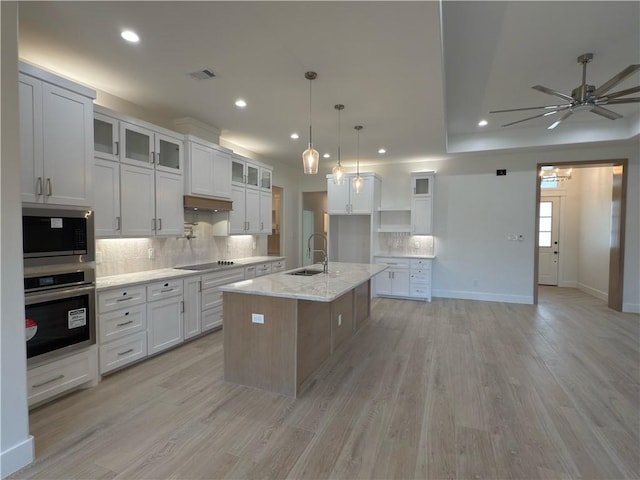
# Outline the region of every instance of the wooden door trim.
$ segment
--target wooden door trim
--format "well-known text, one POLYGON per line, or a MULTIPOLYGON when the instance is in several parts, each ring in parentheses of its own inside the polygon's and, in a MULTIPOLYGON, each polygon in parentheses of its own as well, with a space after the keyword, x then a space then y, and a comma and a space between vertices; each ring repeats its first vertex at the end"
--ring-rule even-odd
POLYGON ((538 268, 539 254, 538 249, 539 227, 539 214, 541 195, 541 179, 538 173, 542 166, 552 165, 565 168, 604 167, 613 167, 612 200, 609 267, 608 307, 618 311, 622 311, 623 303, 624 275, 625 234, 626 220, 626 206, 628 175, 628 159, 597 160, 591 160, 567 162, 538 162, 536 170, 536 191, 534 253, 534 279, 533 300, 534 304, 538 304, 538 268))

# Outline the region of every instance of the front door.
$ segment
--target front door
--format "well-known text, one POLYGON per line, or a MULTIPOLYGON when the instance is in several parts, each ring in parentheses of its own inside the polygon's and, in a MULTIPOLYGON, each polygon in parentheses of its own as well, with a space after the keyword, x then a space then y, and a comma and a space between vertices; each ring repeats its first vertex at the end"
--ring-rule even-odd
POLYGON ((543 197, 540 202, 538 246, 539 250, 538 283, 542 285, 558 285, 559 236, 559 197, 543 197))

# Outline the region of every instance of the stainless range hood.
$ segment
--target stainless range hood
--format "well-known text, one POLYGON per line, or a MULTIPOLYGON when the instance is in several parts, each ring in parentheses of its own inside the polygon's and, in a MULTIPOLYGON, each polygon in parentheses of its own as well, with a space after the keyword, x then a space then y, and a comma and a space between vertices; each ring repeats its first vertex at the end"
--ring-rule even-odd
POLYGON ((213 212, 220 211, 227 211, 232 210, 232 202, 227 200, 222 200, 184 195, 184 208, 190 210, 213 211, 213 212))

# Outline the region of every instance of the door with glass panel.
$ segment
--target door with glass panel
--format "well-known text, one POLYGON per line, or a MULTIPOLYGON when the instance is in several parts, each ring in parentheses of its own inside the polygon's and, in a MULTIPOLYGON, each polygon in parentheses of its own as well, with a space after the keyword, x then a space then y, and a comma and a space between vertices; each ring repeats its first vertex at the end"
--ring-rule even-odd
POLYGON ((538 284, 558 286, 558 271, 560 250, 559 249, 559 204, 560 206, 559 197, 543 197, 540 202, 538 247, 539 251, 538 280, 538 284))

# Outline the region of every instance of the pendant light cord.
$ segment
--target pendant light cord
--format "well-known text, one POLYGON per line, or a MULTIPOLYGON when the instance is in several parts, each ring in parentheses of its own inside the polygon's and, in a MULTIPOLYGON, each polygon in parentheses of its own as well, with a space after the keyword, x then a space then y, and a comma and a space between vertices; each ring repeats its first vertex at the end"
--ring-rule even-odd
POLYGON ((341 150, 340 146, 341 142, 341 138, 340 134, 341 128, 341 110, 339 107, 338 112, 338 141, 339 139, 338 146, 338 158, 337 162, 338 166, 341 166, 341 150))
POLYGON ((309 142, 310 148, 312 145, 312 79, 310 79, 309 82, 309 92, 310 90, 309 99, 309 142))

